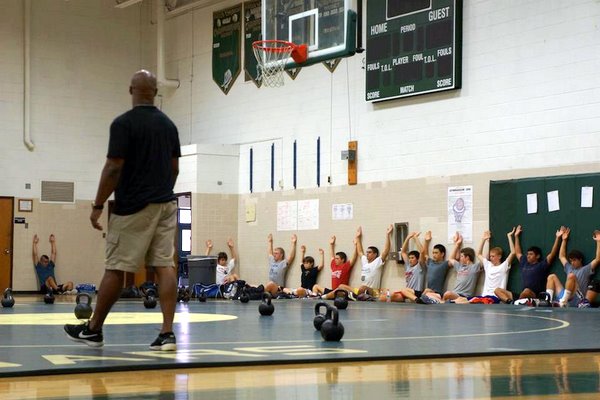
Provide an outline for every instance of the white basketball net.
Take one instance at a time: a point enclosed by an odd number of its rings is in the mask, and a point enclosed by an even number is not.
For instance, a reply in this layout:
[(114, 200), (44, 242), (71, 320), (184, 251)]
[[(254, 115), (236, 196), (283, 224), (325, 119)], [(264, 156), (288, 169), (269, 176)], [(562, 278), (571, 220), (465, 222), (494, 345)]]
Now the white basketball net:
[(253, 43), (253, 47), (254, 53), (258, 63), (258, 79), (267, 87), (279, 87), (284, 85), (284, 80), (283, 73), (286, 62), (290, 55), (293, 49), (293, 45), (289, 43), (281, 41), (265, 41)]

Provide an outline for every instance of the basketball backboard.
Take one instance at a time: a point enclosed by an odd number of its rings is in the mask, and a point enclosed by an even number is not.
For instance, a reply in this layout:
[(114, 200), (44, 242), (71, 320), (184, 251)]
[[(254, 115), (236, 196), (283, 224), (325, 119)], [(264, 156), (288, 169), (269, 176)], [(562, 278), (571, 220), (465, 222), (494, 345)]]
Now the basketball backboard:
[(294, 68), (354, 54), (356, 50), (356, 8), (353, 0), (262, 0), (262, 40), (284, 40), (298, 44), (308, 44), (308, 57), (306, 62), (298, 66), (290, 57), (286, 64), (286, 68)]

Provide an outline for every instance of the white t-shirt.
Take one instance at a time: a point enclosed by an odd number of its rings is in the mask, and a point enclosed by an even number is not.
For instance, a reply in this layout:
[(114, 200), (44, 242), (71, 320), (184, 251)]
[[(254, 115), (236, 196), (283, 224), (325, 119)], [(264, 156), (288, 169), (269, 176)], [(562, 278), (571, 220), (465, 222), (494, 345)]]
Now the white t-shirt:
[(499, 265), (495, 267), (488, 259), (483, 259), (483, 265), (485, 273), (485, 279), (483, 288), (482, 292), (482, 296), (494, 296), (494, 289), (499, 288), (506, 289), (508, 277), (508, 273), (511, 267), (506, 260)]
[(362, 268), (361, 273), (361, 285), (365, 285), (372, 288), (380, 288), (381, 278), (382, 272), (382, 268), (381, 268), (384, 263), (381, 257), (376, 257), (373, 261), (369, 263), (366, 254), (361, 257)]
[(222, 266), (218, 264), (217, 263), (216, 272), (216, 283), (221, 284), (225, 283), (224, 282), (225, 277), (234, 269), (235, 265), (235, 259), (231, 258), (233, 259), (228, 260), (228, 261), (226, 266)]

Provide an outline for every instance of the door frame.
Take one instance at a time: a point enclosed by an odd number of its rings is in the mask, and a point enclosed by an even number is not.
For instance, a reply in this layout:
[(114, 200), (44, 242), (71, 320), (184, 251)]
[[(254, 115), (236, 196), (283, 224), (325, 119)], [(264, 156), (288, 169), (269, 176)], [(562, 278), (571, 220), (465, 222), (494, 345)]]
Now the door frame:
[(9, 274), (8, 287), (13, 288), (14, 256), (14, 217), (15, 213), (14, 210), (15, 198), (11, 196), (0, 196), (0, 200), (4, 200), (7, 199), (11, 201), (11, 205), (10, 210), (11, 210), (10, 217), (9, 222), (10, 220), (10, 247)]

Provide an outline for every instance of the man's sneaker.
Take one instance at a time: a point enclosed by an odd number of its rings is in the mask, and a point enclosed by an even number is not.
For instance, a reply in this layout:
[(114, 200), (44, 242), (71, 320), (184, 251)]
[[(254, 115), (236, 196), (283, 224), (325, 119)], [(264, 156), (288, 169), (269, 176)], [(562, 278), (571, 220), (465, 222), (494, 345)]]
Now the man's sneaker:
[(176, 351), (177, 349), (176, 342), (176, 338), (173, 332), (168, 333), (160, 334), (154, 342), (150, 345), (150, 349), (154, 350), (167, 351)]
[(559, 307), (564, 308), (568, 307), (568, 302), (561, 299), (559, 302)]
[(347, 296), (349, 300), (354, 301), (356, 301), (357, 300), (353, 293), (351, 292), (347, 292)]
[(578, 304), (578, 308), (590, 308), (591, 306), (590, 302), (586, 299), (582, 299)]
[(438, 304), (441, 302), (436, 298), (432, 296), (433, 297), (431, 297), (425, 294), (422, 294), (420, 298), (423, 302), (425, 304)]
[(89, 330), (89, 322), (85, 322), (87, 323), (76, 325), (68, 324), (64, 325), (64, 330), (68, 338), (76, 342), (86, 343), (85, 344), (91, 347), (102, 347), (104, 344), (102, 331), (96, 332)]

